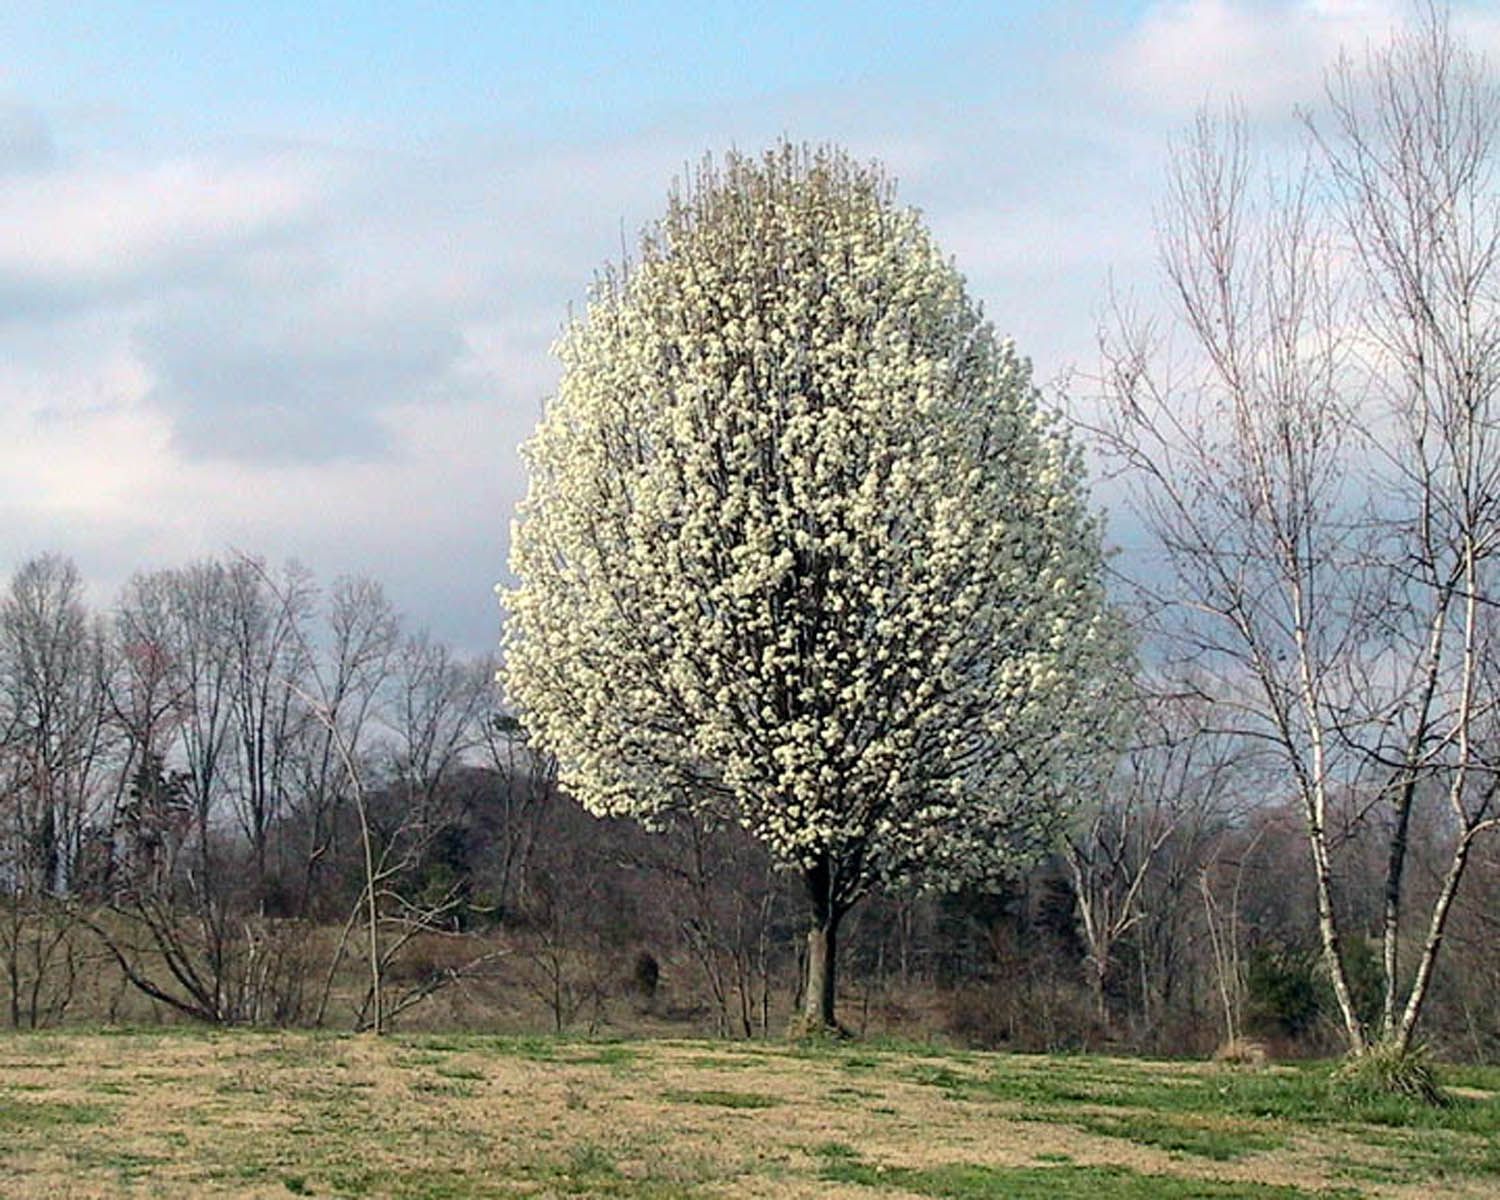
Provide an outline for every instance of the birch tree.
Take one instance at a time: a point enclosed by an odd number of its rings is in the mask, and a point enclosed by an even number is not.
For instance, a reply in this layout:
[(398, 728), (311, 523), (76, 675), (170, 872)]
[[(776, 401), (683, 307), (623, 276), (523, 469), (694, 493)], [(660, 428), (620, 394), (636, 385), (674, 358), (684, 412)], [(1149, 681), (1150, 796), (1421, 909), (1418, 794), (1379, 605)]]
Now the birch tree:
[[(1352, 681), (1389, 699), (1382, 720), (1361, 734), (1387, 812), (1389, 841), (1381, 936), (1385, 981), (1379, 1038), (1403, 1050), (1410, 1044), (1431, 984), (1449, 913), (1476, 839), (1500, 823), (1500, 745), (1495, 722), (1500, 634), (1494, 605), (1500, 600), (1500, 434), (1500, 197), (1496, 190), (1500, 93), (1482, 61), (1454, 38), (1445, 12), (1433, 6), (1416, 30), (1357, 65), (1344, 60), (1331, 77), (1329, 129), (1319, 137), (1348, 243), (1360, 268), (1358, 333), (1381, 432), (1371, 445), (1380, 475), (1375, 507), (1387, 536), (1379, 547), (1391, 656)], [(1403, 997), (1406, 875), (1411, 833), (1424, 790), (1441, 800), (1435, 817), (1449, 835), (1449, 856), (1435, 900), (1415, 933), (1416, 968)]]
[[(1351, 1053), (1381, 1045), (1405, 1055), (1429, 993), (1447, 920), (1476, 839), (1497, 825), (1500, 755), (1496, 724), (1496, 553), (1500, 546), (1500, 306), (1500, 210), (1494, 176), (1500, 97), (1482, 62), (1454, 38), (1444, 11), (1429, 6), (1413, 29), (1359, 63), (1343, 59), (1329, 76), (1326, 117), (1307, 120), (1307, 169), (1257, 180), (1243, 120), (1202, 118), (1174, 155), (1160, 246), (1174, 314), (1198, 355), (1173, 373), (1161, 328), (1124, 314), (1104, 341), (1110, 415), (1102, 439), (1135, 480), (1138, 512), (1166, 550), (1172, 570), (1161, 597), (1178, 611), (1177, 645), (1213, 683), (1217, 702), (1278, 756), (1284, 787), (1302, 806), (1324, 956)], [(1354, 820), (1381, 823), (1387, 857), (1380, 939), (1386, 986), (1378, 1029), (1367, 1029), (1357, 1013), (1344, 962), (1351, 931), (1340, 918), (1333, 858), (1339, 831), (1334, 798), (1354, 796)], [(1407, 860), (1414, 822), (1438, 834), (1449, 850), (1435, 900), (1424, 914), (1408, 913)]]
[(504, 682), (539, 746), (558, 755), (561, 782), (591, 811), (657, 821), (681, 806), (743, 825), (804, 882), (809, 912), (805, 1023), (834, 1025), (836, 939), (841, 919), (872, 886), (909, 881), (950, 888), (992, 877), (1048, 844), (1076, 779), (1110, 724), (1107, 678), (1119, 646), (1103, 595), (1099, 530), (1086, 504), (1079, 453), (1043, 411), (1026, 362), (992, 330), (915, 212), (897, 205), (885, 175), (837, 151), (781, 145), (762, 156), (709, 161), (671, 195), (665, 217), (642, 235), (638, 259), (604, 271), (586, 310), (561, 337), (562, 381), (525, 453), (531, 485), (513, 532)]

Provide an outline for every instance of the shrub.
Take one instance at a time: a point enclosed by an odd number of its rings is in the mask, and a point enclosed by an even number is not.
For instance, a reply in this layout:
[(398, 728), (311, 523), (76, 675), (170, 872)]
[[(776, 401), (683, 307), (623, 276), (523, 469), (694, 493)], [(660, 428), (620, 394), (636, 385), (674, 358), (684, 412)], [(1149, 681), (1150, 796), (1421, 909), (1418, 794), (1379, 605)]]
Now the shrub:
[(1246, 980), (1249, 1022), (1259, 1033), (1298, 1038), (1313, 1029), (1323, 1008), (1319, 984), (1317, 955), (1310, 951), (1274, 942), (1263, 942), (1252, 949), (1249, 959)]
[(1436, 1107), (1445, 1107), (1451, 1101), (1440, 1086), (1427, 1047), (1419, 1045), (1401, 1047), (1391, 1042), (1379, 1042), (1347, 1060), (1334, 1075), (1335, 1088), (1347, 1098), (1358, 1102), (1402, 1097)]
[(1265, 1043), (1255, 1039), (1239, 1036), (1230, 1039), (1216, 1048), (1213, 1057), (1215, 1061), (1230, 1065), (1260, 1067), (1265, 1066), (1270, 1056)]

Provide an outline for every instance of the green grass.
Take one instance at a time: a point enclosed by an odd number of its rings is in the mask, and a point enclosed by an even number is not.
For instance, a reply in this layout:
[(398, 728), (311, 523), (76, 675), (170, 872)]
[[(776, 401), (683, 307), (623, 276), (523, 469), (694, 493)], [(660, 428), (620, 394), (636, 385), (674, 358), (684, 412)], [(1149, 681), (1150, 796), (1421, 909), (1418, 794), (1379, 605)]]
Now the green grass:
[(589, 1142), (575, 1147), (565, 1156), (532, 1164), (524, 1173), (525, 1178), (546, 1188), (548, 1193), (575, 1196), (619, 1197), (631, 1200), (685, 1200), (698, 1194), (695, 1180), (665, 1174), (629, 1172), (618, 1165), (616, 1154), (605, 1148)]
[(925, 1169), (886, 1168), (860, 1163), (839, 1163), (826, 1166), (819, 1177), (827, 1181), (858, 1184), (877, 1189), (897, 1190), (947, 1200), (1098, 1200), (1101, 1196), (1119, 1200), (1295, 1200), (1359, 1195), (1348, 1191), (1311, 1191), (1295, 1187), (1250, 1183), (1235, 1183), (1143, 1173), (1120, 1167), (1098, 1167), (1069, 1165), (1005, 1168), (961, 1164)]
[(1055, 1112), (1045, 1120), (1060, 1121), (1087, 1132), (1215, 1161), (1231, 1161), (1282, 1146), (1286, 1139), (1277, 1130), (1243, 1122), (1228, 1124), (1190, 1118), (1170, 1119), (1147, 1112), (1135, 1112), (1069, 1115), (1065, 1112)]
[(475, 1068), (460, 1066), (447, 1066), (439, 1065), (436, 1069), (437, 1074), (446, 1078), (460, 1080), (483, 1081), (487, 1075), (482, 1071)]
[(630, 1068), (636, 1064), (638, 1055), (630, 1046), (618, 1043), (591, 1044), (591, 1049), (580, 1049), (563, 1060), (576, 1065), (600, 1065), (620, 1069)]
[[(920, 1063), (906, 1070), (908, 1080), (939, 1089), (952, 1100), (1017, 1106), (1027, 1120), (1065, 1125), (1090, 1133), (1216, 1161), (1233, 1161), (1282, 1148), (1295, 1132), (1336, 1133), (1391, 1152), (1401, 1164), (1353, 1163), (1335, 1150), (1324, 1160), (1332, 1172), (1346, 1178), (1380, 1182), (1469, 1177), (1500, 1178), (1500, 1107), (1495, 1099), (1451, 1096), (1445, 1106), (1433, 1106), (1416, 1098), (1348, 1088), (1334, 1065), (1319, 1063), (1264, 1070), (1055, 1057), (1041, 1061), (996, 1059), (987, 1069), (966, 1072), (944, 1064)], [(1500, 1070), (1471, 1067), (1453, 1071), (1452, 1083), (1492, 1092), (1500, 1086)]]
[(664, 1097), (671, 1102), (681, 1104), (695, 1104), (734, 1109), (761, 1109), (773, 1107), (782, 1102), (777, 1098), (761, 1094), (721, 1089), (690, 1090), (675, 1089), (664, 1092)]
[(0, 1089), (0, 1135), (6, 1135), (80, 1126), (100, 1125), (108, 1121), (114, 1110), (108, 1106), (90, 1103), (67, 1103), (8, 1096)]
[(513, 1037), (488, 1037), (476, 1040), (467, 1048), (499, 1056), (508, 1056), (536, 1062), (556, 1062), (567, 1043), (563, 1040), (539, 1036), (518, 1036)]
[(762, 1057), (749, 1054), (701, 1054), (692, 1056), (687, 1062), (692, 1066), (715, 1071), (734, 1071), (757, 1067), (763, 1065)]

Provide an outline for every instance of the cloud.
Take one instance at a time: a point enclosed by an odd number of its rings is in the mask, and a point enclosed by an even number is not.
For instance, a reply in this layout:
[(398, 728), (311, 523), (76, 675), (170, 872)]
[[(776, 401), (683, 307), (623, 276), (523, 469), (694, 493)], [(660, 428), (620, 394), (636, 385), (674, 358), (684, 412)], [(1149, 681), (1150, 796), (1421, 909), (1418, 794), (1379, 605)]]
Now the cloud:
[(16, 172), (31, 171), (51, 165), (56, 159), (56, 149), (50, 126), (43, 115), (36, 109), (21, 105), (0, 103), (0, 178)]
[(185, 458), (281, 462), (325, 462), (385, 455), (391, 446), (379, 414), (389, 406), (439, 394), (444, 376), (464, 355), (463, 337), (438, 313), (362, 314), (320, 304), (320, 297), (273, 292), (245, 297), (216, 291), (207, 311), (172, 309), (157, 316), (139, 338), (142, 360), (155, 381), (146, 399), (172, 417), (174, 449)]
[[(146, 152), (59, 156), (0, 180), (0, 218), (26, 233), (0, 250), (0, 558), (53, 549), (73, 555), (107, 598), (129, 572), (240, 547), (276, 559), (297, 556), (326, 579), (343, 572), (375, 574), (416, 618), (468, 649), (491, 648), (498, 621), (491, 585), (504, 574), (508, 523), (525, 484), (516, 447), (530, 434), (558, 371), (547, 350), (595, 271), (659, 213), (669, 182), (710, 148), (758, 151), (781, 131), (842, 139), (859, 155), (878, 155), (904, 175), (902, 198), (923, 205), (989, 294), (1052, 196), (1046, 175), (1078, 166), (1077, 146), (1058, 151), (1034, 178), (963, 139), (944, 138), (947, 120), (903, 110), (889, 135), (844, 111), (836, 128), (818, 119), (819, 105), (802, 98), (752, 112), (710, 113), (620, 136), (538, 144), (491, 134), (454, 134), (443, 140), (300, 146), (222, 145), (159, 157)], [(1010, 194), (1021, 209), (1015, 230), (998, 223), (1010, 249), (985, 245), (984, 194)], [(1029, 287), (1026, 319), (996, 318), (1036, 353), (1032, 331), (1055, 319)], [(1046, 301), (1077, 319), (1076, 293), (1094, 283), (1079, 272), (1069, 296)]]
[[(293, 229), (329, 189), (324, 167), (297, 157), (270, 156), (244, 161), (184, 158), (155, 162), (56, 162), (31, 149), (35, 168), (0, 178), (0, 226), (16, 233), (0, 241), (0, 315), (10, 319), (126, 298), (213, 271), (228, 254), (246, 250)], [(16, 136), (23, 151), (25, 130)]]
[(1150, 6), (1137, 27), (1114, 54), (1109, 65), (1117, 85), (1144, 108), (1181, 117), (1207, 102), (1238, 101), (1253, 115), (1275, 118), (1289, 116), (1294, 105), (1311, 102), (1320, 95), (1324, 73), (1343, 48), (1357, 55), (1368, 45), (1384, 42), (1401, 21), (1404, 8), (1385, 0), (1165, 0)]
[(323, 579), (355, 572), (381, 577), (414, 618), (468, 649), (490, 649), (498, 622), (491, 585), (504, 572), (506, 528), (523, 480), (515, 447), (529, 432), (557, 372), (547, 353), (571, 302), (583, 299), (591, 269), (617, 248), (622, 217), (631, 229), (660, 203), (669, 145), (527, 148), (481, 138), (455, 139), (444, 146), (226, 147), (158, 159), (146, 154), (39, 160), (32, 172), (0, 178), (0, 217), (25, 234), (0, 246), (0, 562), (51, 549), (75, 556), (104, 603), (131, 572), (236, 548), (307, 561)]
[(901, 176), (900, 199), (918, 205), (1003, 332), (1014, 334), (1044, 380), (1092, 348), (1093, 309), (1112, 261), (1150, 254), (1145, 181), (1160, 148), (1101, 88), (1030, 93), (1024, 72), (1002, 75), (1010, 91), (949, 102), (858, 87), (656, 114), (620, 133), (537, 137), (490, 128), (420, 136), (399, 129), (276, 145), (245, 140), (77, 151), (62, 120), (51, 156), (0, 179), (0, 220), (25, 233), (0, 249), (0, 557), (50, 548), (74, 555), (107, 595), (130, 572), (236, 548), (307, 562), (325, 581), (342, 572), (374, 574), (415, 618), (468, 649), (490, 649), (498, 626), (491, 584), (504, 573), (509, 520), (526, 484), (515, 448), (531, 432), (558, 370), (547, 349), (596, 270), (660, 213), (669, 182), (710, 150), (756, 152), (779, 136), (838, 141)]

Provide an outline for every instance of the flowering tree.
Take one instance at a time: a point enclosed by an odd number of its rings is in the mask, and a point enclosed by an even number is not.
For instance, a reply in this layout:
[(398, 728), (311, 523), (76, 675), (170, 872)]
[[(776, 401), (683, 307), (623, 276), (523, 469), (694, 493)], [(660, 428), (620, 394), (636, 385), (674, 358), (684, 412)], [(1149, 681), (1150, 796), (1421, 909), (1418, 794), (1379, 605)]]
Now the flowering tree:
[(1040, 411), (1027, 364), (996, 337), (913, 211), (897, 207), (885, 176), (838, 151), (781, 145), (758, 160), (731, 154), (720, 168), (709, 162), (671, 196), (666, 216), (643, 236), (638, 261), (606, 272), (559, 344), (564, 378), (526, 452), (532, 481), (513, 534), (504, 683), (537, 742), (557, 755), (562, 782), (591, 811), (661, 823), (683, 809), (742, 824), (805, 881), (811, 911), (805, 1017), (810, 1025), (833, 1025), (835, 941), (840, 919), (873, 884), (907, 881), (950, 888), (992, 877), (1047, 842), (1058, 810), (1108, 728), (1108, 680), (1120, 644), (1104, 603), (1098, 528), (1086, 509), (1078, 454)]

